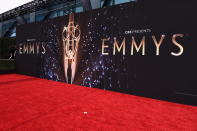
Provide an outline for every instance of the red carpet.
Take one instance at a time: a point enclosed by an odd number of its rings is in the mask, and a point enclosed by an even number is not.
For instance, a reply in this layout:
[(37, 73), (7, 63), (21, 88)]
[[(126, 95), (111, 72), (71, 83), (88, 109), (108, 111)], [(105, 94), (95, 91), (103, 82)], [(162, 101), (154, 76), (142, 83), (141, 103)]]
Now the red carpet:
[(23, 131), (65, 131), (69, 130), (76, 131), (96, 131), (94, 130), (104, 131), (144, 131), (197, 131), (197, 107), (178, 104), (162, 101), (141, 97), (96, 89), (83, 87), (74, 85), (70, 85), (63, 83), (40, 79), (21, 75), (11, 74), (9, 75), (0, 75), (0, 130)]

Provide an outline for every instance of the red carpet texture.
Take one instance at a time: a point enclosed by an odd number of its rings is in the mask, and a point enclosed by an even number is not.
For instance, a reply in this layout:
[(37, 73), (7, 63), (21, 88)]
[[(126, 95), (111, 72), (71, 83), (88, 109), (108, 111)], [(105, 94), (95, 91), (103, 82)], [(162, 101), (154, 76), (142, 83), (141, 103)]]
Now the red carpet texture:
[(131, 131), (197, 131), (197, 107), (173, 103), (157, 100), (141, 97), (97, 89), (84, 87), (46, 80), (32, 77), (14, 74), (8, 75), (0, 75), (0, 130), (3, 131), (57, 131)]

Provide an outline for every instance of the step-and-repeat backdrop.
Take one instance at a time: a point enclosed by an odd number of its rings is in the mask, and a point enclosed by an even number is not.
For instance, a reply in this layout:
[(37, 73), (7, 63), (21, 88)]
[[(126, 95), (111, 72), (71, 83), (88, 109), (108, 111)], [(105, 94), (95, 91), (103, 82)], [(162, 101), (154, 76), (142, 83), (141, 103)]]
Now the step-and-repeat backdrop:
[[(190, 103), (197, 93), (196, 75), (197, 71), (195, 43), (197, 45), (196, 36), (196, 20), (194, 4), (180, 1), (179, 3), (175, 2), (169, 3), (158, 3), (154, 4), (149, 3), (133, 2), (82, 13), (72, 14), (65, 16), (40, 22), (24, 25), (17, 27), (17, 44), (18, 48), (17, 61), (17, 73), (53, 80), (90, 87), (116, 91), (172, 101), (184, 102), (186, 99), (190, 99), (185, 103)], [(192, 104), (196, 104), (194, 101)]]

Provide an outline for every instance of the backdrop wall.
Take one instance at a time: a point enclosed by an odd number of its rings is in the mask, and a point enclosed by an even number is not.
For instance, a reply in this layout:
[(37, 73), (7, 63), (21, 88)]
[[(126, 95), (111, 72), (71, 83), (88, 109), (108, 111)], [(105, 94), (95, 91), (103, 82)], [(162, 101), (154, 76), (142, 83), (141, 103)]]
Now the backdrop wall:
[(159, 99), (188, 104), (197, 105), (197, 93), (196, 74), (197, 70), (195, 46), (196, 42), (196, 18), (194, 14), (195, 8), (193, 2), (175, 1), (170, 3), (165, 2), (155, 3), (146, 3), (142, 1), (138, 2), (132, 2), (115, 6), (67, 16), (60, 17), (42, 22), (24, 25), (17, 27), (17, 43), (18, 47), (17, 64), (17, 73), (34, 76), (47, 79), (75, 84), (84, 86), (109, 90)]

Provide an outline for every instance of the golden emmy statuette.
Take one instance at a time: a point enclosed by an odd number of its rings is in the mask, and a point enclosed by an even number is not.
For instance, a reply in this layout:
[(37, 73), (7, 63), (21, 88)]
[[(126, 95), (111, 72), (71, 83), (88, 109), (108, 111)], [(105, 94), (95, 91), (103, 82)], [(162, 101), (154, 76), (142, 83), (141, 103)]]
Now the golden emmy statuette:
[(62, 36), (63, 44), (63, 49), (64, 63), (64, 67), (65, 77), (67, 81), (67, 83), (73, 83), (76, 71), (77, 57), (78, 46), (80, 39), (80, 34), (81, 34), (80, 30), (80, 26), (74, 23), (74, 14), (70, 14), (69, 17), (69, 21), (68, 25), (63, 28)]

